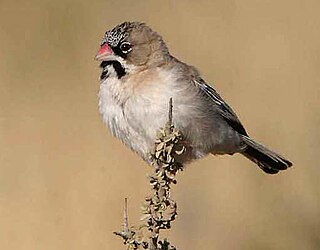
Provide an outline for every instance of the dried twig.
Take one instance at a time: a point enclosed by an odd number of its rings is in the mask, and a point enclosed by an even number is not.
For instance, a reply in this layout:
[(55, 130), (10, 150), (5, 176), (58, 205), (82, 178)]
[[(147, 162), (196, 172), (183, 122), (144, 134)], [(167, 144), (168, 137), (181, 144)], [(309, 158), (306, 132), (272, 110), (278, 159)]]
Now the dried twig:
[(173, 107), (172, 98), (170, 98), (169, 103), (169, 107), (168, 122), (171, 127), (172, 123)]
[(160, 230), (169, 229), (171, 228), (171, 222), (175, 220), (177, 213), (177, 204), (171, 197), (170, 193), (171, 185), (177, 183), (175, 176), (179, 170), (183, 170), (183, 166), (177, 159), (186, 152), (185, 146), (181, 143), (183, 139), (181, 132), (174, 127), (172, 121), (172, 99), (170, 99), (169, 106), (169, 112), (168, 121), (164, 128), (160, 129), (157, 134), (154, 151), (151, 156), (154, 173), (149, 176), (149, 181), (152, 188), (153, 194), (145, 198), (145, 202), (142, 207), (142, 211), (143, 215), (141, 219), (145, 223), (137, 229), (131, 228), (130, 230), (128, 226), (127, 201), (125, 199), (124, 223), (124, 227), (123, 231), (117, 232), (115, 234), (122, 237), (128, 249), (170, 250), (174, 250), (176, 249), (167, 239), (159, 240)]
[(124, 232), (127, 233), (129, 232), (128, 219), (128, 211), (127, 198), (125, 198), (124, 207)]

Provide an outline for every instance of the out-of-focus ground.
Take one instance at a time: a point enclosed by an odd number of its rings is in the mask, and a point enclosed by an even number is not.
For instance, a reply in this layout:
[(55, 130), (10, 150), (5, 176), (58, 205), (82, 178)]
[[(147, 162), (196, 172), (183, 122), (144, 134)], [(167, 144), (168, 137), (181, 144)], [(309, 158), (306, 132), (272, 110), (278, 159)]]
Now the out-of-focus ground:
[(175, 245), (184, 250), (205, 249), (320, 249), (320, 172), (318, 163), (320, 138), (320, 2), (291, 0), (269, 1), (242, 0), (234, 1), (142, 1), (110, 1), (33, 0), (29, 1), (0, 1), (0, 250), (88, 250), (123, 249), (122, 241), (111, 234), (122, 224), (123, 197), (129, 197), (130, 223), (138, 223), (141, 202), (149, 190), (145, 175), (150, 169), (134, 154), (113, 138), (101, 122), (97, 110), (97, 99), (99, 67), (93, 59), (104, 31), (123, 21), (130, 20), (145, 21), (162, 34), (172, 53), (180, 59), (199, 68), (206, 80), (212, 83), (238, 114), (252, 136), (294, 161), (294, 168), (275, 176), (266, 175), (250, 162), (239, 155), (215, 157), (211, 156), (192, 164), (178, 178), (179, 182), (172, 192), (179, 204), (179, 215), (168, 236)]

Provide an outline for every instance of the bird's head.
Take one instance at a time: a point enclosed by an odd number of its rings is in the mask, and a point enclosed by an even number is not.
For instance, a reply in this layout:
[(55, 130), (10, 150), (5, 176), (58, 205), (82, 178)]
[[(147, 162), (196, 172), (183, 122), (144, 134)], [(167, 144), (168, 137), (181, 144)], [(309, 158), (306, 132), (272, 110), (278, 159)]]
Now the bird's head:
[(125, 65), (136, 66), (147, 66), (158, 65), (164, 62), (168, 58), (169, 54), (167, 47), (160, 36), (145, 24), (137, 22), (125, 22), (118, 25), (112, 29), (106, 32), (101, 42), (99, 51), (96, 56), (96, 60), (103, 61), (116, 61), (122, 64), (126, 69)]

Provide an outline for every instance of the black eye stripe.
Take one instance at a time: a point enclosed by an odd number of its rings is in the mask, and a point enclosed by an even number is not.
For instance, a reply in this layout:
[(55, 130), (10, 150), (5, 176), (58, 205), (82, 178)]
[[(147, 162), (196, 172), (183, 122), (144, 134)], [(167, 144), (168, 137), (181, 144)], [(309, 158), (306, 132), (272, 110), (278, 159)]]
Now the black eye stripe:
[(111, 47), (114, 53), (124, 59), (128, 58), (127, 57), (127, 53), (124, 53), (120, 48), (120, 46), (116, 46), (118, 47)]
[(124, 42), (120, 43), (118, 46), (114, 47), (111, 47), (111, 48), (115, 54), (123, 58), (124, 59), (126, 59), (128, 55), (128, 54), (132, 49), (132, 45), (128, 42)]

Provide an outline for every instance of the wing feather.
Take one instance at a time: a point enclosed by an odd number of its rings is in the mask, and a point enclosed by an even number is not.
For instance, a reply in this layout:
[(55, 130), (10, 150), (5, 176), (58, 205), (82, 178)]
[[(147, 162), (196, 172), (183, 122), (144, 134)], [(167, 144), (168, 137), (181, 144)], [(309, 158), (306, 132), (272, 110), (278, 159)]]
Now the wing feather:
[(241, 123), (239, 119), (235, 113), (231, 108), (222, 98), (217, 92), (214, 88), (206, 84), (204, 80), (200, 78), (201, 79), (198, 79), (194, 80), (195, 85), (199, 88), (202, 93), (210, 99), (213, 103), (216, 107), (217, 105), (219, 114), (223, 117), (230, 126), (239, 133), (246, 136), (248, 135), (245, 129)]

